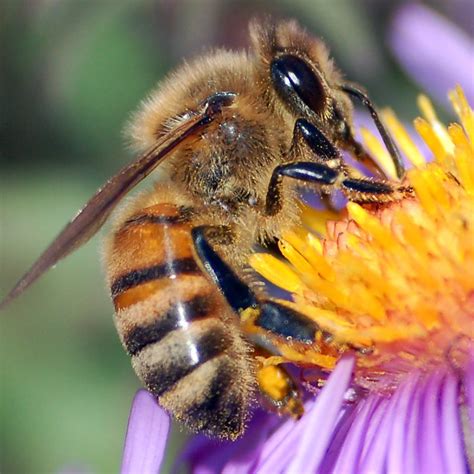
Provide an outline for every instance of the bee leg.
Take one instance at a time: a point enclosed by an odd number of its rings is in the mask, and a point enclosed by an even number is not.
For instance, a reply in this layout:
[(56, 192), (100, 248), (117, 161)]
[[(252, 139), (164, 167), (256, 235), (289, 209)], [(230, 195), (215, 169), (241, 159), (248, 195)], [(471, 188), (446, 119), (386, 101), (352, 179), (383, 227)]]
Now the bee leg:
[(287, 177), (307, 183), (313, 183), (324, 188), (339, 188), (351, 200), (358, 202), (381, 202), (394, 201), (412, 192), (411, 187), (397, 186), (385, 181), (368, 178), (354, 178), (350, 176), (337, 149), (324, 135), (321, 131), (304, 119), (298, 119), (295, 125), (295, 140), (303, 140), (308, 145), (315, 155), (316, 162), (302, 161), (291, 162), (279, 165), (273, 170), (266, 196), (265, 211), (266, 216), (274, 216), (282, 209), (281, 190), (283, 177)]
[(266, 198), (265, 211), (267, 216), (275, 216), (280, 210), (282, 205), (281, 198), (281, 183), (284, 176), (308, 183), (313, 183), (322, 186), (338, 188), (352, 201), (361, 203), (370, 202), (379, 203), (396, 201), (413, 193), (413, 189), (408, 186), (395, 186), (388, 182), (375, 180), (370, 178), (353, 178), (347, 175), (346, 170), (337, 170), (321, 163), (305, 162), (295, 162), (277, 166), (274, 170), (271, 178)]
[(205, 270), (217, 286), (219, 287), (231, 308), (238, 314), (243, 310), (249, 308), (256, 308), (258, 304), (257, 298), (252, 290), (236, 274), (214, 249), (208, 240), (219, 241), (222, 243), (230, 243), (232, 239), (232, 234), (230, 229), (225, 226), (203, 226), (194, 227), (191, 232), (195, 250)]
[[(314, 342), (316, 332), (321, 330), (313, 320), (276, 301), (269, 299), (258, 297), (250, 287), (238, 277), (232, 269), (213, 248), (209, 241), (209, 237), (229, 232), (225, 226), (198, 226), (192, 229), (192, 236), (195, 250), (205, 270), (214, 282), (220, 289), (229, 304), (237, 315), (241, 315), (245, 312), (252, 310), (255, 325), (282, 338), (290, 338), (296, 341), (309, 344)], [(330, 334), (322, 331), (322, 337), (331, 338)]]
[[(293, 142), (289, 153), (290, 157), (299, 156), (301, 147), (309, 147), (316, 162), (295, 162), (291, 159), (289, 163), (277, 166), (274, 170), (271, 178), (267, 192), (265, 208), (265, 216), (274, 216), (280, 211), (282, 206), (281, 197), (281, 190), (282, 178), (286, 176), (306, 182), (310, 182), (321, 185), (333, 185), (335, 182), (339, 173), (338, 169), (342, 168), (342, 158), (338, 150), (324, 135), (319, 129), (305, 119), (300, 118), (295, 121), (293, 133)], [(302, 170), (306, 163), (308, 165), (307, 172), (303, 171), (299, 174), (298, 169)], [(330, 199), (326, 198), (325, 203), (330, 203)]]
[(341, 189), (348, 199), (354, 202), (365, 203), (379, 203), (396, 201), (412, 194), (413, 192), (413, 188), (409, 186), (394, 186), (388, 182), (380, 181), (368, 178), (359, 178), (345, 177), (340, 184)]
[(336, 166), (342, 163), (342, 157), (339, 151), (326, 137), (317, 127), (304, 118), (300, 118), (296, 120), (293, 131), (293, 140), (290, 152), (297, 156), (300, 147), (309, 147), (315, 159), (319, 162), (329, 164), (332, 166)]
[(265, 214), (268, 216), (275, 216), (281, 210), (282, 202), (281, 190), (283, 177), (289, 177), (307, 183), (313, 183), (319, 185), (331, 186), (335, 184), (339, 175), (339, 171), (321, 163), (309, 162), (293, 162), (285, 164), (278, 165), (273, 171), (267, 192), (265, 206)]
[[(319, 129), (305, 119), (301, 118), (295, 122), (293, 137), (293, 149), (297, 152), (298, 146), (304, 145), (309, 146), (317, 159), (322, 162), (327, 162), (333, 167), (342, 164), (343, 158), (338, 150), (324, 135)], [(344, 133), (344, 141), (340, 144), (354, 156), (354, 158), (365, 166), (379, 178), (384, 179), (388, 178), (378, 162), (370, 155), (360, 143), (356, 141), (349, 126), (346, 126), (346, 130)], [(334, 163), (330, 163), (331, 159)]]
[[(222, 292), (228, 303), (237, 315), (244, 318), (248, 313), (252, 314), (254, 324), (280, 338), (291, 338), (300, 342), (311, 344), (315, 341), (316, 332), (320, 330), (316, 323), (303, 315), (271, 299), (258, 298), (249, 286), (243, 282), (213, 248), (209, 241), (215, 239), (220, 240), (229, 238), (229, 229), (223, 226), (199, 226), (192, 229), (192, 236), (195, 250), (205, 270)], [(303, 413), (303, 406), (298, 388), (291, 376), (282, 365), (266, 365), (261, 362), (257, 362), (256, 377), (264, 403), (272, 410), (282, 414), (286, 414), (299, 419)], [(255, 356), (262, 358), (273, 354), (261, 346), (258, 342), (254, 342)], [(328, 333), (322, 332), (323, 336), (331, 337)]]
[[(408, 186), (398, 185), (382, 179), (368, 178), (357, 178), (351, 177), (348, 168), (344, 165), (342, 157), (336, 146), (332, 144), (318, 128), (304, 119), (299, 119), (295, 122), (293, 147), (301, 146), (302, 143), (306, 144), (314, 154), (319, 163), (327, 167), (326, 171), (317, 176), (317, 170), (313, 167), (314, 172), (306, 173), (306, 178), (302, 166), (299, 172), (294, 168), (283, 171), (295, 179), (307, 180), (318, 184), (337, 187), (351, 200), (357, 202), (381, 202), (394, 201), (413, 193), (413, 189)], [(367, 97), (363, 96), (369, 107), (379, 130), (392, 157), (399, 177), (403, 176), (404, 170), (398, 150), (381, 122), (373, 106)], [(354, 141), (359, 151), (369, 157), (361, 145)]]
[(277, 365), (266, 365), (264, 359), (274, 355), (270, 351), (255, 343), (254, 347), (258, 362), (256, 373), (256, 377), (263, 404), (269, 411), (273, 411), (281, 415), (288, 415), (296, 419), (300, 419), (304, 412), (304, 408), (301, 397), (301, 394), (297, 384), (291, 375), (281, 364)]

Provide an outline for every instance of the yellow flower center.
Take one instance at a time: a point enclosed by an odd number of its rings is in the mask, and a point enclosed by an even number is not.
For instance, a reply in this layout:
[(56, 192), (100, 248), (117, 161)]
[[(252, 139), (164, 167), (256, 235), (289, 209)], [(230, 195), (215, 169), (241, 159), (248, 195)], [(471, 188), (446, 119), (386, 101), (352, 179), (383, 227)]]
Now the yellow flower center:
[[(415, 127), (433, 154), (434, 160), (428, 163), (393, 113), (386, 111), (384, 117), (395, 139), (413, 167), (407, 174), (407, 182), (415, 189), (415, 197), (394, 203), (381, 205), (360, 205), (349, 202), (339, 215), (303, 208), (303, 226), (286, 234), (279, 245), (287, 263), (266, 254), (254, 254), (251, 265), (268, 280), (293, 293), (293, 301), (285, 303), (315, 320), (322, 330), (332, 334), (335, 340), (326, 344), (318, 334), (314, 345), (305, 349), (285, 342), (278, 346), (283, 356), (270, 363), (286, 361), (332, 368), (342, 351), (356, 348), (357, 358), (356, 380), (362, 387), (390, 390), (398, 385), (406, 374), (415, 370), (431, 370), (441, 365), (462, 366), (474, 344), (474, 115), (461, 89), (457, 89), (449, 95), (461, 122), (446, 127), (439, 122), (428, 99), (422, 96), (418, 102), (425, 118), (415, 119)], [(373, 135), (364, 130), (365, 144), (392, 176), (393, 167), (385, 150)]]

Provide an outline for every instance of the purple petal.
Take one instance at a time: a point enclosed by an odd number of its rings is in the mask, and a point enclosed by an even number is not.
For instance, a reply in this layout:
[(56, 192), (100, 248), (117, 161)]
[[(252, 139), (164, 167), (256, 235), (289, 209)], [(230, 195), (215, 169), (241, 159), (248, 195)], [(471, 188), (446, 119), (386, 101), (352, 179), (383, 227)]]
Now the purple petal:
[(315, 472), (317, 469), (326, 451), (339, 415), (344, 398), (344, 395), (351, 381), (354, 364), (354, 357), (350, 355), (341, 358), (318, 397), (310, 412), (306, 414), (306, 425), (313, 427), (312, 432), (318, 435), (314, 437), (306, 435), (301, 438), (298, 446), (292, 461), (286, 470), (287, 473), (308, 472)]
[(133, 401), (128, 423), (121, 468), (121, 474), (134, 474), (138, 473), (145, 474), (149, 473), (154, 474), (158, 473), (163, 459), (170, 426), (170, 419), (168, 415), (157, 403), (154, 397), (147, 390), (140, 389), (136, 394)]
[(223, 465), (232, 457), (234, 450), (231, 445), (226, 444), (222, 446), (216, 446), (205, 453), (193, 463), (191, 472), (194, 474), (217, 474), (221, 473)]
[(361, 466), (361, 472), (370, 472), (372, 473), (383, 472), (387, 461), (388, 450), (391, 449), (390, 440), (393, 425), (397, 415), (401, 397), (403, 391), (397, 390), (387, 403), (381, 402), (376, 410), (379, 415), (383, 414), (383, 416), (378, 424), (377, 429), (374, 430), (372, 439), (366, 441)]
[(411, 404), (406, 430), (404, 466), (403, 472), (419, 472), (419, 444), (423, 436), (422, 429), (422, 405), (425, 385), (422, 383), (418, 383), (415, 387)]
[(332, 472), (342, 447), (350, 432), (350, 429), (353, 425), (360, 411), (358, 410), (359, 406), (364, 404), (364, 401), (360, 401), (359, 403), (355, 403), (346, 407), (346, 409), (341, 412), (341, 417), (337, 425), (334, 430), (334, 434), (329, 444), (329, 446), (323, 460), (318, 469), (318, 474), (323, 474)]
[(190, 438), (186, 444), (184, 449), (181, 453), (174, 467), (173, 472), (178, 471), (181, 467), (181, 463), (189, 462), (194, 459), (198, 457), (200, 453), (207, 453), (211, 450), (217, 448), (218, 442), (214, 440), (208, 438), (203, 435), (195, 435)]
[(251, 472), (251, 468), (256, 462), (258, 458), (269, 433), (279, 421), (277, 417), (267, 414), (259, 413), (252, 419), (252, 423), (249, 429), (247, 435), (242, 438), (238, 443), (230, 461), (227, 462), (222, 470), (222, 474), (237, 474), (245, 472)]
[[(278, 468), (286, 464), (291, 456), (291, 452), (298, 441), (302, 426), (302, 419), (298, 422), (290, 419), (285, 422), (272, 434), (264, 445), (257, 463), (253, 470), (259, 474), (272, 474), (276, 472)], [(311, 402), (305, 405), (305, 409), (311, 406)]]
[(415, 373), (410, 376), (409, 380), (398, 389), (400, 392), (400, 397), (393, 424), (390, 442), (390, 446), (387, 453), (387, 468), (388, 472), (404, 472), (404, 460), (406, 453), (406, 440), (407, 428), (410, 417), (411, 407), (417, 384), (419, 381), (419, 374)]
[(468, 410), (468, 417), (470, 424), (470, 432), (473, 433), (474, 431), (474, 351), (471, 351), (469, 359), (464, 377), (463, 384), (464, 389), (465, 393)]
[(372, 415), (380, 400), (380, 398), (376, 396), (372, 396), (361, 402), (359, 404), (356, 414), (355, 420), (341, 449), (335, 466), (333, 472), (354, 472), (360, 458), (364, 441), (364, 436), (366, 432), (368, 424), (372, 421)]
[(452, 472), (461, 473), (465, 471), (465, 464), (463, 452), (463, 443), (462, 434), (459, 416), (458, 399), (459, 395), (458, 380), (454, 375), (450, 374), (446, 379), (443, 389), (441, 404), (442, 425), (441, 432), (443, 438), (442, 443), (446, 468), (446, 472)]
[(423, 416), (421, 432), (423, 437), (419, 451), (420, 461), (420, 469), (422, 472), (439, 473), (447, 472), (444, 465), (442, 454), (441, 426), (439, 408), (439, 400), (443, 383), (444, 374), (438, 373), (434, 373), (425, 385), (423, 405)]
[[(238, 440), (233, 443), (228, 441), (222, 441), (210, 439), (203, 435), (195, 435), (190, 441), (174, 467), (173, 472), (182, 472), (182, 464), (186, 464), (190, 467), (192, 474), (216, 474), (221, 473), (223, 467), (234, 454), (241, 440)], [(248, 432), (245, 436), (249, 436)]]
[(192, 437), (174, 467), (173, 472), (182, 472), (182, 464), (187, 464), (194, 474), (210, 474), (238, 472), (248, 472), (259, 457), (260, 451), (269, 433), (279, 422), (279, 418), (259, 410), (253, 417), (244, 436), (234, 442), (213, 440), (201, 435)]
[(268, 440), (265, 444), (260, 457), (254, 469), (258, 474), (271, 474), (282, 471), (286, 465), (290, 462), (302, 438), (309, 430), (310, 433), (312, 429), (308, 422), (308, 416), (315, 404), (315, 400), (305, 404), (305, 414), (300, 421), (289, 420), (280, 427)]
[(389, 36), (390, 46), (401, 63), (419, 84), (439, 101), (448, 105), (447, 92), (457, 84), (462, 86), (470, 103), (474, 103), (474, 79), (473, 75), (474, 59), (474, 45), (472, 39), (445, 18), (434, 11), (417, 3), (408, 3), (399, 9), (394, 18)]
[[(305, 415), (300, 421), (289, 420), (282, 425), (268, 440), (263, 447), (260, 458), (254, 468), (254, 472), (261, 474), (270, 474), (281, 471), (290, 461), (295, 451), (299, 441), (309, 427), (305, 422)], [(310, 402), (305, 405), (306, 415), (315, 402)]]
[(203, 435), (196, 435), (191, 437), (182, 453), (181, 453), (173, 467), (172, 472), (177, 473), (183, 471), (183, 464), (190, 466), (193, 473), (199, 472), (204, 473), (217, 473), (225, 461), (224, 456), (228, 456), (230, 451), (228, 443), (210, 439)]
[(365, 436), (361, 441), (362, 443), (362, 451), (360, 456), (360, 460), (359, 465), (369, 454), (371, 448), (375, 442), (376, 437), (379, 432), (380, 428), (384, 421), (387, 416), (387, 413), (390, 406), (390, 399), (387, 399), (381, 396), (378, 396), (379, 402), (371, 415)]

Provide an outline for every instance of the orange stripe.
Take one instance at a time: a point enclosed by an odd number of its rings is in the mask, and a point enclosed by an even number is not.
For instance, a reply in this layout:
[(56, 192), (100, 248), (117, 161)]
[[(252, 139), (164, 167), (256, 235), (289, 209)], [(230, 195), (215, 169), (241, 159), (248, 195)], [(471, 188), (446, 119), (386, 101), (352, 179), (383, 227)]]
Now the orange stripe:
[[(112, 286), (125, 277), (143, 269), (162, 266), (169, 262), (178, 264), (182, 261), (194, 261), (193, 246), (191, 234), (191, 223), (186, 221), (189, 217), (186, 213), (186, 208), (164, 203), (151, 206), (136, 212), (124, 222), (114, 236), (112, 254), (108, 267), (108, 275)], [(173, 279), (163, 277), (147, 280), (125, 289), (114, 297), (114, 303), (116, 311), (120, 311), (145, 301), (160, 292), (166, 300), (165, 292), (177, 293), (182, 290), (186, 293), (191, 281), (187, 272), (183, 272)], [(173, 218), (181, 216), (185, 218), (183, 222), (162, 223), (159, 218)], [(205, 280), (205, 288), (210, 285), (198, 269), (194, 277)], [(153, 223), (150, 217), (157, 218)]]
[(144, 268), (166, 263), (167, 261), (192, 257), (192, 241), (189, 224), (183, 223), (170, 225), (142, 222), (132, 226), (125, 224), (114, 236), (112, 255), (109, 265), (109, 274), (111, 279), (115, 280), (121, 276), (138, 268)]
[(124, 309), (139, 302), (143, 301), (158, 292), (165, 291), (168, 289), (172, 281), (168, 279), (152, 281), (130, 289), (114, 298), (114, 303), (116, 311)]

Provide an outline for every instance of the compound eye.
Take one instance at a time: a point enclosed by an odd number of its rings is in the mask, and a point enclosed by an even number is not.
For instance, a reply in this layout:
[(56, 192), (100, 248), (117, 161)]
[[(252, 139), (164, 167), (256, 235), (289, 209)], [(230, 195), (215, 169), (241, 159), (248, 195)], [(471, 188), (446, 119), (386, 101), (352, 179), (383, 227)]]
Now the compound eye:
[(325, 103), (325, 91), (323, 85), (320, 80), (305, 61), (293, 55), (284, 55), (272, 61), (270, 68), (273, 82), (277, 91), (286, 102), (294, 102), (294, 93), (309, 108), (316, 113), (320, 113), (324, 109)]

